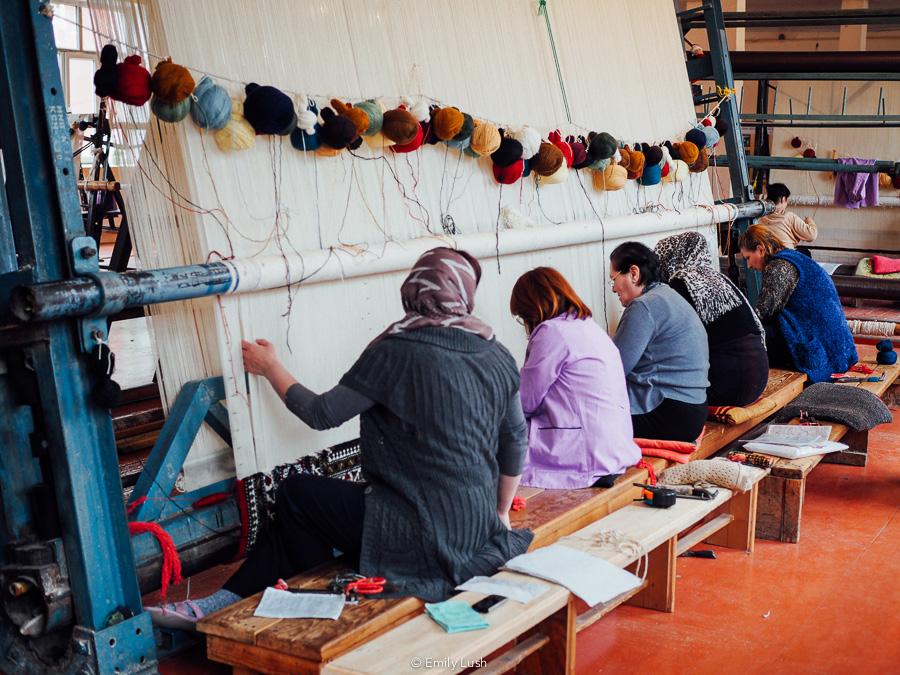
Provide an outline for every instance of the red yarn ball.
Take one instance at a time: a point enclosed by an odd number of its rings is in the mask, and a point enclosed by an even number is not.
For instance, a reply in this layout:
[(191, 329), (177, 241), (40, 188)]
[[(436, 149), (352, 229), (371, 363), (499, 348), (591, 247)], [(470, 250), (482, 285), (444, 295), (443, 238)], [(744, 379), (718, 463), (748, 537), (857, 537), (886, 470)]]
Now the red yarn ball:
[(123, 62), (117, 65), (118, 77), (117, 85), (112, 98), (130, 105), (141, 106), (147, 102), (151, 95), (151, 76), (148, 70), (141, 66), (141, 57), (137, 55), (130, 55)]
[(701, 121), (703, 125), (709, 127), (709, 126), (713, 126), (713, 120), (709, 118), (705, 118)]
[(812, 148), (808, 148), (804, 150), (803, 155), (804, 158), (814, 158), (816, 157), (816, 153), (814, 149)]
[(800, 148), (802, 145), (802, 141), (799, 137), (795, 137), (790, 140), (791, 147), (796, 148)]

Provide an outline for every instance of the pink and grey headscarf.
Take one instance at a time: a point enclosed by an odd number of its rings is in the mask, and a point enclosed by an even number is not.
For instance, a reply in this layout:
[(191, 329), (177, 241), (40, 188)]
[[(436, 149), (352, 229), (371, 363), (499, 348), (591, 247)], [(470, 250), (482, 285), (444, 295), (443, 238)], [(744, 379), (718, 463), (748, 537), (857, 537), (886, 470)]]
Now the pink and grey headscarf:
[(418, 259), (401, 287), (401, 297), (406, 314), (404, 318), (392, 324), (374, 340), (372, 344), (390, 336), (427, 327), (451, 327), (475, 334), (489, 341), (493, 336), (493, 329), (471, 313), (474, 307), (474, 298), (480, 275), (480, 269), (476, 269), (477, 262), (473, 265), (473, 259), (451, 248), (439, 247), (426, 252)]

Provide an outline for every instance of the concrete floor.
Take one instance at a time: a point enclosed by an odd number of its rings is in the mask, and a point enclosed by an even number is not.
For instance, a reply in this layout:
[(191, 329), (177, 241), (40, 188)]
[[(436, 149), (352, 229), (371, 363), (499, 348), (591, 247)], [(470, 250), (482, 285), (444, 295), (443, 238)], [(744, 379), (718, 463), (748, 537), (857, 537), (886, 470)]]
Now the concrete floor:
[[(730, 673), (803, 673), (900, 672), (900, 621), (898, 617), (900, 565), (900, 416), (895, 413), (894, 422), (871, 432), (869, 465), (864, 468), (822, 464), (808, 478), (800, 544), (788, 544), (757, 540), (754, 555), (702, 545), (696, 548), (715, 548), (718, 560), (679, 558), (675, 614), (668, 614), (622, 606), (577, 637), (577, 669), (578, 674), (634, 672), (709, 674)], [(166, 675), (228, 673), (228, 669), (206, 661), (202, 648), (162, 663), (159, 670)], [(223, 566), (194, 579), (191, 594), (195, 597), (215, 589), (231, 569)], [(183, 587), (171, 590), (171, 597), (183, 598)]]

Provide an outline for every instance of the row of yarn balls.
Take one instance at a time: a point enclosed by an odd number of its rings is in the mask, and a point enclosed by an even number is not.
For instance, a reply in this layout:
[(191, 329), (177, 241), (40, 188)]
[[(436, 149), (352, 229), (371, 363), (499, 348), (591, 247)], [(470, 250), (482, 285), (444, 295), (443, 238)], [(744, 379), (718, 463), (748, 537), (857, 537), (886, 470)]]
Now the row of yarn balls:
[(555, 130), (544, 139), (532, 126), (504, 129), (451, 107), (430, 106), (423, 101), (387, 110), (376, 99), (350, 104), (332, 98), (330, 106), (319, 111), (315, 102), (308, 99), (301, 103), (299, 114), (291, 97), (271, 85), (246, 84), (244, 101), (232, 99), (226, 90), (207, 75), (197, 84), (188, 69), (167, 59), (158, 63), (152, 76), (135, 54), (119, 62), (116, 47), (106, 44), (101, 53), (100, 66), (94, 75), (95, 94), (139, 107), (149, 100), (152, 113), (163, 122), (178, 123), (189, 115), (197, 126), (212, 131), (217, 144), (222, 151), (249, 149), (258, 135), (287, 135), (295, 148), (328, 156), (359, 147), (363, 141), (376, 148), (389, 148), (396, 153), (411, 153), (423, 145), (443, 142), (473, 157), (490, 156), (496, 182), (509, 185), (533, 173), (540, 183), (551, 184), (565, 182), (569, 169), (594, 169), (594, 186), (600, 190), (619, 190), (631, 179), (645, 185), (684, 180), (692, 172), (703, 172), (709, 167), (709, 153), (728, 129), (721, 119), (707, 119), (686, 133), (684, 142), (676, 143), (623, 145), (606, 132), (564, 138)]

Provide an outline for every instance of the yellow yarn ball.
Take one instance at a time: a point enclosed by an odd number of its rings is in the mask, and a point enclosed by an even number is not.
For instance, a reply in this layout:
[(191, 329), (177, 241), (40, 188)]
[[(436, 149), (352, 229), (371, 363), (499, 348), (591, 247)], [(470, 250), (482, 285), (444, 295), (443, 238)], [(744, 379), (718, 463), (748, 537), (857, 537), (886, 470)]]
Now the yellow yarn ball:
[(542, 185), (563, 183), (567, 180), (569, 171), (568, 167), (564, 160), (562, 164), (553, 174), (546, 176), (541, 176), (535, 173), (535, 180)]
[(236, 151), (249, 149), (255, 144), (256, 134), (253, 128), (243, 115), (243, 103), (237, 99), (232, 99), (232, 111), (230, 119), (226, 125), (214, 133), (214, 139), (220, 150), (225, 151), (236, 150)]
[(621, 189), (625, 186), (627, 179), (627, 170), (618, 164), (612, 163), (602, 171), (593, 171), (593, 184), (596, 190), (601, 191), (615, 191)]
[(315, 152), (319, 155), (325, 157), (334, 157), (339, 156), (342, 150), (337, 148), (333, 148), (324, 144), (322, 144)]
[(395, 144), (395, 143), (386, 137), (380, 132), (379, 132), (371, 136), (363, 136), (363, 139), (369, 147), (375, 150), (380, 150), (385, 149)]

